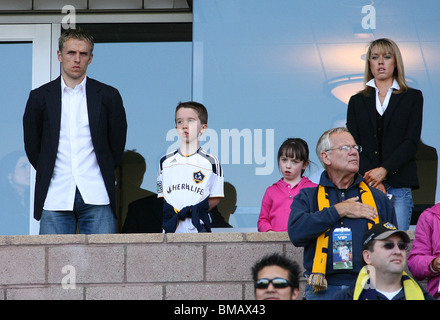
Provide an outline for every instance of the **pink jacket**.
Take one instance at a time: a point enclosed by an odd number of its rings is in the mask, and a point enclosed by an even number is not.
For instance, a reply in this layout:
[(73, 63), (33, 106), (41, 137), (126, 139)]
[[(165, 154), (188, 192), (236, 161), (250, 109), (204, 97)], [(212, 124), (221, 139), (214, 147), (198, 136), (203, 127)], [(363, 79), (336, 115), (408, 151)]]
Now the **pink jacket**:
[(302, 177), (299, 183), (293, 187), (292, 187), (282, 179), (267, 188), (263, 197), (261, 209), (257, 225), (258, 225), (258, 231), (263, 232), (271, 231), (286, 232), (289, 217), (291, 209), (290, 208), (293, 198), (297, 195), (302, 188), (313, 187), (318, 186), (306, 177)]
[(414, 243), (408, 258), (408, 268), (415, 278), (420, 281), (428, 277), (427, 291), (434, 297), (438, 296), (438, 292), (440, 277), (440, 273), (433, 273), (430, 268), (430, 264), (435, 257), (440, 257), (440, 202), (433, 206), (423, 211), (419, 218), (416, 226)]

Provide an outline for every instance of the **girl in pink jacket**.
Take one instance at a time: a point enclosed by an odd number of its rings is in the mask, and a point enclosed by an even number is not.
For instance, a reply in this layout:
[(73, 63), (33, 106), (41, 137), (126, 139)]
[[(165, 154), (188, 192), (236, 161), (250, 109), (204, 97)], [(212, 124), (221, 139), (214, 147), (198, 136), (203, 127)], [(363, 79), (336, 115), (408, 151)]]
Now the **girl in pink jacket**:
[(423, 211), (418, 220), (415, 232), (415, 238), (413, 242), (413, 246), (408, 257), (408, 268), (415, 278), (420, 281), (426, 278), (428, 279), (427, 290), (435, 299), (440, 299), (440, 222), (440, 202), (433, 206)]
[(316, 187), (317, 185), (302, 175), (309, 164), (309, 151), (307, 143), (303, 140), (299, 138), (288, 138), (280, 147), (278, 153), (278, 164), (283, 177), (271, 186), (267, 188), (262, 201), (261, 209), (258, 221), (258, 231), (263, 232), (272, 231), (283, 232), (287, 232), (287, 225), (290, 213), (290, 206), (294, 197), (299, 193), (300, 189), (307, 187)]

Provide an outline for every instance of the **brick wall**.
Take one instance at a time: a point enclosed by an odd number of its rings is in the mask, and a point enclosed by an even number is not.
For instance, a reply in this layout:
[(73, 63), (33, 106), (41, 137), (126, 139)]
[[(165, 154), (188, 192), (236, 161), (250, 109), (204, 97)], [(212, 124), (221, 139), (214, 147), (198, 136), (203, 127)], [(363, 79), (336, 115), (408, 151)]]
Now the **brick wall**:
[(0, 236), (0, 299), (14, 300), (19, 299), (201, 299), (254, 299), (250, 270), (254, 262), (267, 253), (278, 252), (286, 254), (299, 261), (302, 257), (302, 250), (294, 247), (290, 242), (286, 233), (213, 233), (209, 234), (127, 234), (101, 235)]
[[(210, 299), (250, 300), (255, 299), (250, 267), (266, 253), (280, 252), (296, 260), (302, 268), (302, 248), (297, 248), (292, 245), (286, 233), (211, 233), (209, 234), (130, 234), (96, 235), (0, 236), (0, 300), (51, 299), (77, 299), (84, 300), (107, 299), (189, 300)], [(302, 278), (301, 292), (305, 284)]]

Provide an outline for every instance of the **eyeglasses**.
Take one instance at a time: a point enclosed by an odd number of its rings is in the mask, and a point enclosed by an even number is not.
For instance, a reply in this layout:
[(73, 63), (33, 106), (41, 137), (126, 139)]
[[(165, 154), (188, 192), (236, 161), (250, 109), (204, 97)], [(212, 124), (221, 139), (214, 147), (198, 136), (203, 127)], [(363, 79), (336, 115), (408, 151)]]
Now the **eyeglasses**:
[(401, 242), (396, 243), (392, 242), (385, 242), (383, 246), (386, 250), (392, 250), (397, 245), (400, 251), (401, 250), (406, 250), (408, 246), (408, 244)]
[(287, 280), (283, 278), (277, 278), (279, 277), (272, 279), (262, 278), (258, 280), (255, 284), (255, 288), (258, 289), (264, 289), (268, 288), (269, 284), (272, 283), (273, 287), (276, 288), (286, 288), (289, 286), (291, 286), (291, 283)]
[(333, 150), (338, 150), (346, 152), (349, 152), (352, 148), (356, 150), (359, 153), (363, 152), (362, 151), (362, 147), (359, 145), (346, 145), (335, 148), (328, 149), (323, 151), (327, 152)]

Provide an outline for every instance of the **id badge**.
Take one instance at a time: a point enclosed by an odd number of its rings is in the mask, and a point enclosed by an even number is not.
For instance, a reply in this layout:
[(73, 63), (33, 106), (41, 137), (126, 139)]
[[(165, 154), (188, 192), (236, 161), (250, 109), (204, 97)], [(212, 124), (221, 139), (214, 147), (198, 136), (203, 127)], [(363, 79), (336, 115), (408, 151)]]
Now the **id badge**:
[(342, 228), (336, 228), (333, 232), (333, 269), (338, 270), (349, 269), (353, 269), (353, 256), (352, 237), (352, 233), (350, 228), (340, 227)]

